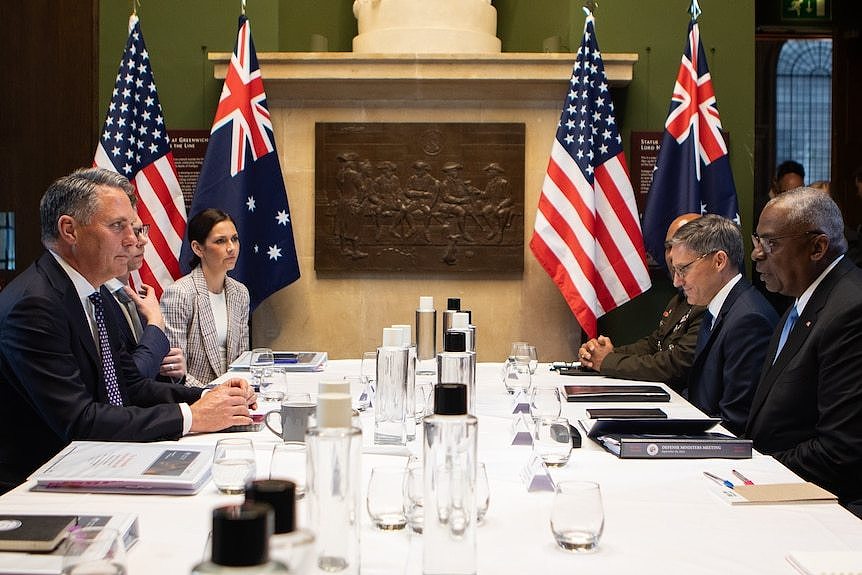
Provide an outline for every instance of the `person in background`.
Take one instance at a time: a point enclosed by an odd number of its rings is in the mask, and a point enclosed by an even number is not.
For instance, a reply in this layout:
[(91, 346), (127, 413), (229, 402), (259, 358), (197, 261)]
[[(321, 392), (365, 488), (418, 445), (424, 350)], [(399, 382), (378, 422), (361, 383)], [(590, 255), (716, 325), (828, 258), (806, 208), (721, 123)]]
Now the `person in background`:
[(766, 349), (766, 358), (752, 405), (746, 432), (757, 450), (773, 456), (804, 479), (816, 483), (838, 496), (840, 503), (862, 518), (862, 350), (862, 271), (845, 256), (847, 246), (843, 233), (843, 220), (839, 207), (826, 195), (810, 188), (800, 188), (771, 200), (764, 209), (753, 237), (752, 258), (768, 289), (793, 298), (793, 304), (783, 316)]
[(737, 435), (744, 430), (756, 384), (766, 353), (766, 346), (777, 322), (777, 314), (761, 293), (743, 278), (744, 250), (740, 230), (734, 222), (718, 215), (708, 214), (681, 227), (672, 238), (671, 256), (673, 264), (674, 285), (683, 290), (689, 303), (708, 307), (701, 321), (694, 358), (685, 395), (692, 404), (708, 415), (722, 418), (722, 425)]
[(185, 350), (187, 362), (186, 386), (203, 387), (226, 372), (229, 364), (249, 348), (249, 294), (246, 286), (226, 275), (235, 267), (240, 249), (239, 239), (233, 219), (221, 210), (210, 208), (202, 211), (190, 219), (187, 226), (187, 235), (193, 254), (190, 264), (191, 271), (166, 289), (162, 297), (161, 306), (166, 322), (167, 334), (172, 346)]
[(779, 165), (776, 171), (776, 176), (773, 188), (770, 192), (770, 199), (785, 192), (804, 185), (805, 172), (803, 166), (799, 163), (791, 160), (787, 160)]
[(77, 171), (50, 184), (40, 202), (41, 240), (47, 250), (0, 293), (0, 489), (19, 483), (73, 440), (140, 441), (176, 439), (190, 432), (218, 431), (234, 425), (250, 425), (249, 407), (257, 405), (255, 395), (245, 380), (235, 378), (207, 392), (143, 378), (110, 326), (117, 321), (113, 307), (104, 305), (101, 284), (126, 272), (138, 239), (132, 226), (135, 216), (131, 201), (135, 190), (125, 177), (104, 169), (92, 168)]
[(101, 289), (113, 297), (104, 300), (112, 305), (116, 304), (117, 325), (121, 341), (132, 356), (139, 371), (144, 377), (155, 378), (159, 377), (169, 381), (181, 381), (185, 375), (186, 367), (184, 354), (181, 348), (171, 348), (165, 332), (165, 323), (153, 288), (143, 283), (139, 287), (139, 294), (130, 287), (130, 274), (143, 266), (145, 247), (148, 243), (149, 225), (142, 224), (137, 214), (132, 224), (137, 240), (125, 274), (108, 280)]
[[(669, 301), (660, 319), (656, 330), (647, 336), (629, 345), (614, 347), (610, 338), (602, 335), (583, 344), (578, 352), (582, 366), (612, 377), (664, 382), (679, 392), (685, 387), (693, 360), (701, 318), (705, 310), (703, 306), (689, 304), (683, 292), (677, 292)], [(672, 274), (671, 240), (675, 232), (685, 224), (702, 216), (692, 213), (679, 216), (671, 222), (666, 235), (665, 248), (665, 257), (668, 269)]]

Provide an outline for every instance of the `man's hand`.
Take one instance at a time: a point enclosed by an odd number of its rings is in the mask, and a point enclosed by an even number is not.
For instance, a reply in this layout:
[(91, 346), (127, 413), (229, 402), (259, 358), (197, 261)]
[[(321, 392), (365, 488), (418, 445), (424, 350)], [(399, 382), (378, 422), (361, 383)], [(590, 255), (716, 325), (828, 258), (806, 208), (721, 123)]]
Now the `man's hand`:
[(187, 365), (182, 348), (176, 348), (172, 347), (163, 359), (161, 363), (159, 374), (177, 380), (181, 379), (186, 375), (187, 369)]
[(163, 316), (161, 312), (158, 299), (156, 297), (155, 290), (150, 286), (146, 284), (141, 284), (139, 288), (140, 293), (137, 293), (128, 286), (123, 288), (126, 292), (133, 300), (139, 313), (144, 319), (148, 325), (155, 325), (165, 332), (165, 324)]
[(195, 432), (214, 432), (236, 425), (248, 425), (252, 423), (248, 408), (256, 408), (256, 396), (246, 381), (238, 378), (234, 378), (214, 388), (205, 394), (190, 406), (192, 413), (192, 423), (190, 431)]
[(605, 336), (601, 335), (596, 339), (591, 339), (580, 347), (579, 354), (581, 365), (596, 371), (601, 371), (601, 365), (604, 359), (609, 353), (613, 352), (614, 347), (610, 339)]

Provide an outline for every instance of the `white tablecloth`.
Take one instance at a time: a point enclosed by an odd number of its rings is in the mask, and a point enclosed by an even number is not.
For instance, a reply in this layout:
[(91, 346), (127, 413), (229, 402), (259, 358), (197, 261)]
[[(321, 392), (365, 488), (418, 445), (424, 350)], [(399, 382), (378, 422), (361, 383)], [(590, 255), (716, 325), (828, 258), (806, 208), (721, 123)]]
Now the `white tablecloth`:
[[(736, 468), (756, 483), (792, 482), (800, 480), (771, 457), (757, 455), (751, 460), (619, 460), (588, 440), (573, 453), (568, 466), (552, 472), (555, 478), (594, 480), (601, 484), (606, 520), (599, 551), (589, 555), (573, 554), (558, 549), (548, 526), (553, 494), (527, 492), (518, 474), (530, 457), (531, 447), (510, 445), (511, 400), (500, 383), (500, 364), (481, 364), (478, 369), (479, 458), (486, 463), (491, 493), (490, 509), (478, 532), (479, 574), (565, 573), (594, 574), (795, 574), (785, 558), (790, 551), (841, 551), (862, 549), (862, 522), (836, 504), (733, 506), (721, 500), (702, 472), (707, 470), (728, 479)], [(185, 575), (201, 559), (213, 507), (242, 501), (240, 496), (219, 495), (212, 483), (192, 497), (36, 493), (25, 484), (0, 498), (0, 513), (66, 512), (95, 514), (134, 513), (140, 518), (141, 541), (128, 553), (130, 575)], [(421, 573), (421, 535), (375, 531), (363, 509), (362, 573)], [(359, 374), (359, 361), (331, 361), (322, 373), (288, 374), (282, 383), (288, 390), (315, 393), (318, 381)], [(268, 477), (270, 450), (281, 439), (265, 429), (252, 434), (258, 458), (258, 477)], [(363, 481), (365, 485), (374, 465), (404, 461), (411, 448), (363, 455)], [(671, 403), (659, 405), (673, 418), (702, 415), (673, 392)], [(538, 368), (535, 380), (559, 383), (617, 380), (559, 376), (542, 363)], [(571, 421), (584, 417), (584, 410), (592, 404), (570, 403), (562, 407)], [(180, 443), (213, 443), (224, 434), (186, 436)], [(368, 414), (362, 422), (369, 432), (373, 422)]]

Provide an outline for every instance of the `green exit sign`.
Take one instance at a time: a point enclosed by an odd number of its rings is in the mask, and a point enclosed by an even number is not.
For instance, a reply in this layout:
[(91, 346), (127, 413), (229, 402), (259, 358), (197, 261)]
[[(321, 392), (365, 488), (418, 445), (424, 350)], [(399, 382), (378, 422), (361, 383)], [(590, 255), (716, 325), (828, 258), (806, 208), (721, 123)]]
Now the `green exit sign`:
[(832, 0), (782, 0), (782, 20), (809, 20), (826, 21), (831, 20), (831, 8)]

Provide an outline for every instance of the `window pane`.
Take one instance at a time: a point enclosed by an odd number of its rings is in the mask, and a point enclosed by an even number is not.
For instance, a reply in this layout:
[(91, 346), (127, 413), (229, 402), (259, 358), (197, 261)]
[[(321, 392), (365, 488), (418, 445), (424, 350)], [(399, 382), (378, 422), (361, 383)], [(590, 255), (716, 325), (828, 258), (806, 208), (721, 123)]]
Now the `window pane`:
[(0, 212), (0, 270), (15, 270), (15, 247), (14, 212)]

